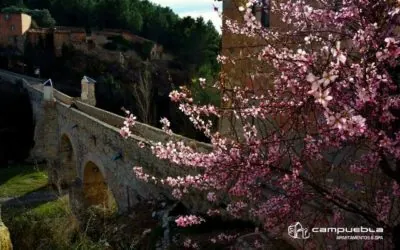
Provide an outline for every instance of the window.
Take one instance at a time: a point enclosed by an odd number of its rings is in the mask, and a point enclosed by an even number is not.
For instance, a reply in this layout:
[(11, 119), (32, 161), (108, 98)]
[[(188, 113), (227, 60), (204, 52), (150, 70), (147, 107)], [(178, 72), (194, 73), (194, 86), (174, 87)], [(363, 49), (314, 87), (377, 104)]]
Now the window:
[(11, 25), (11, 28), (10, 26), (11, 31), (14, 31), (15, 29), (15, 25)]
[(231, 7), (231, 4), (232, 0), (223, 0), (223, 8)]
[(6, 21), (10, 19), (10, 15), (9, 14), (5, 14), (4, 17), (4, 18)]
[(260, 23), (261, 23), (262, 27), (269, 27), (270, 25), (270, 11), (269, 0), (258, 0), (257, 3), (254, 4), (253, 9), (253, 14)]

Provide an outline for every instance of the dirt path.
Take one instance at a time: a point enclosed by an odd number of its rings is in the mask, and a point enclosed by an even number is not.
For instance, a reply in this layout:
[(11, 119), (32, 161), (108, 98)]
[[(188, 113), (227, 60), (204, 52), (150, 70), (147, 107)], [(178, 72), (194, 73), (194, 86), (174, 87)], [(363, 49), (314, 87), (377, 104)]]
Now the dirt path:
[(49, 190), (47, 191), (39, 191), (30, 193), (22, 196), (10, 197), (0, 197), (0, 205), (5, 206), (18, 206), (27, 205), (40, 202), (45, 202), (52, 201), (58, 199), (59, 195), (54, 191)]

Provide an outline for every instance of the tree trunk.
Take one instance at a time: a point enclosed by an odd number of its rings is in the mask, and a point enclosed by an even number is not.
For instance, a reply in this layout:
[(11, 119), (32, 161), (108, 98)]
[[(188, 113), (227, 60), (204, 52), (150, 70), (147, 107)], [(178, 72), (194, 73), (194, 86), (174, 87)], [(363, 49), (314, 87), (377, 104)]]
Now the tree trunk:
[(393, 230), (393, 234), (392, 236), (393, 240), (393, 244), (394, 248), (392, 249), (400, 249), (400, 224), (399, 224), (395, 226)]

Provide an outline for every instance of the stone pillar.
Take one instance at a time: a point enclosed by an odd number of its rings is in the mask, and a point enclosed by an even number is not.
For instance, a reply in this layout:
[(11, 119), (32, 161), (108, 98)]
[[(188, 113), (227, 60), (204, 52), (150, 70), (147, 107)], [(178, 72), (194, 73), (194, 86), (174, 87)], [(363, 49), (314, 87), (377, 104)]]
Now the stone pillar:
[(53, 95), (53, 87), (50, 79), (44, 84), (42, 93), (25, 84), (25, 88), (27, 88), (30, 97), (35, 124), (34, 135), (34, 144), (29, 157), (28, 161), (39, 162), (47, 161), (50, 159), (55, 159), (58, 153), (57, 151), (58, 147), (58, 116), (56, 108), (56, 101)]
[(96, 81), (86, 76), (84, 76), (81, 81), (81, 100), (86, 103), (90, 105), (95, 106), (96, 104), (95, 89), (95, 85)]
[(32, 90), (30, 86), (26, 86), (30, 94), (35, 120), (34, 142), (34, 146), (31, 151), (29, 161), (47, 162), (47, 170), (49, 173), (49, 184), (56, 184), (56, 181), (54, 172), (58, 167), (59, 136), (58, 115), (56, 104), (56, 100), (53, 95), (53, 85), (50, 79), (43, 85), (43, 92), (41, 93), (36, 90)]
[(47, 162), (47, 170), (49, 174), (49, 184), (53, 185), (58, 186), (58, 177), (54, 173), (59, 171), (59, 137), (58, 115), (55, 98), (51, 100), (43, 100), (42, 106), (44, 113), (43, 120), (39, 129), (41, 130), (43, 143), (41, 143), (43, 147), (43, 153), (45, 158)]

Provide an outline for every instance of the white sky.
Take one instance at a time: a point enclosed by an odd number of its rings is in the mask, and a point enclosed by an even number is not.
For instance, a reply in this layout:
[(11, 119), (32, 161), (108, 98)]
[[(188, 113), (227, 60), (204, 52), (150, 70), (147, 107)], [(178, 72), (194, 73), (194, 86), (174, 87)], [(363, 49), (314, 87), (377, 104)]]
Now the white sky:
[(218, 15), (213, 8), (214, 5), (218, 7), (221, 12), (222, 8), (222, 2), (218, 2), (213, 0), (149, 0), (152, 2), (158, 4), (162, 6), (169, 7), (177, 14), (182, 17), (186, 16), (190, 16), (194, 18), (201, 16), (206, 20), (211, 20), (214, 24), (217, 30), (220, 32), (221, 28), (220, 28), (222, 23), (221, 19)]

